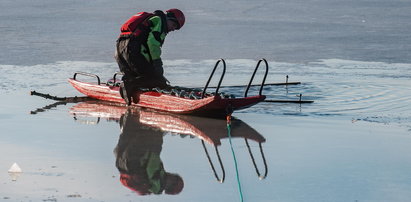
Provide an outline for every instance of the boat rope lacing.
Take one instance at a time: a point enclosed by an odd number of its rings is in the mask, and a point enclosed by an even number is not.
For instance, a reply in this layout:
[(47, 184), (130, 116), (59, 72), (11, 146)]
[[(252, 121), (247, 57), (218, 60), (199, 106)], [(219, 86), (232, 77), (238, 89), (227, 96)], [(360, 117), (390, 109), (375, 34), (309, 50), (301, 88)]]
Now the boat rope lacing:
[(203, 92), (201, 89), (191, 88), (187, 88), (176, 86), (169, 86), (171, 87), (163, 88), (164, 89), (158, 88), (139, 88), (139, 91), (144, 92), (148, 92), (153, 91), (158, 92), (164, 94), (175, 96), (183, 98), (194, 99), (200, 99), (212, 96), (216, 96), (217, 95), (221, 97), (222, 98), (228, 99), (229, 98), (234, 99), (236, 95), (226, 93), (224, 92), (213, 93), (205, 92), (207, 93), (203, 96), (202, 97)]
[(243, 196), (240, 179), (239, 176), (238, 168), (238, 164), (236, 158), (236, 157), (232, 143), (231, 138), (232, 140), (231, 133), (231, 121), (232, 115), (231, 117), (232, 111), (233, 110), (229, 108), (232, 108), (230, 107), (227, 108), (228, 113), (226, 114), (228, 114), (226, 118), (227, 122), (227, 132), (229, 139), (230, 146), (232, 154), (234, 161), (235, 168), (236, 174), (236, 176), (238, 188), (240, 199), (241, 202), (243, 202)]

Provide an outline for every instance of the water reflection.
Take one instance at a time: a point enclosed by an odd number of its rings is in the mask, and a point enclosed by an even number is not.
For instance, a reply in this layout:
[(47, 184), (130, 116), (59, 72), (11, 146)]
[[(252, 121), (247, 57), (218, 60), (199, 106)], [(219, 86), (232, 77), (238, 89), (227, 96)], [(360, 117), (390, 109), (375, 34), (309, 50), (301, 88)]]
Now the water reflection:
[[(224, 182), (225, 176), (225, 171), (222, 159), (218, 149), (221, 144), (222, 139), (228, 138), (226, 120), (162, 113), (135, 108), (128, 108), (121, 106), (98, 101), (89, 101), (76, 104), (71, 108), (70, 112), (77, 121), (88, 124), (97, 124), (102, 118), (120, 123), (121, 132), (118, 143), (114, 151), (116, 158), (116, 166), (120, 173), (120, 182), (125, 186), (141, 195), (156, 194), (179, 194), (182, 190), (184, 186), (183, 178), (177, 174), (167, 172), (160, 157), (162, 149), (164, 135), (171, 134), (176, 134), (182, 137), (189, 136), (199, 138), (201, 141), (212, 171), (216, 179), (220, 182)], [(242, 121), (234, 118), (231, 123), (231, 136), (234, 138), (244, 138), (251, 159), (257, 175), (260, 179), (264, 179), (267, 175), (268, 171), (262, 145), (267, 140), (255, 130)], [(258, 155), (253, 154), (249, 141), (257, 143), (259, 147)], [(255, 155), (262, 159), (259, 167), (256, 162)], [(214, 147), (215, 153), (209, 151), (208, 147)], [(83, 120), (87, 118), (98, 118), (94, 120)], [(214, 165), (216, 161), (219, 166)], [(258, 167), (265, 169), (262, 171)]]
[(158, 130), (152, 130), (145, 127), (141, 127), (139, 113), (133, 113), (129, 110), (120, 117), (120, 124), (121, 132), (117, 146), (115, 149), (116, 161), (116, 166), (120, 173), (120, 180), (123, 185), (141, 195), (166, 193), (167, 194), (176, 194), (180, 193), (184, 185), (183, 179), (177, 174), (170, 173), (165, 171), (160, 155), (162, 149), (163, 139), (163, 132)]

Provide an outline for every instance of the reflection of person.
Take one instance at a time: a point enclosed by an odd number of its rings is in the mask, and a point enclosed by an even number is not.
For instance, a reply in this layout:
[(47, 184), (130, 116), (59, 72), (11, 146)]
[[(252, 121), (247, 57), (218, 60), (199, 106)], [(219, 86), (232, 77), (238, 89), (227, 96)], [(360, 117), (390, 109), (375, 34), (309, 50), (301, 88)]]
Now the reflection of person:
[(161, 48), (168, 33), (175, 30), (179, 30), (185, 23), (185, 17), (181, 10), (173, 8), (165, 12), (158, 10), (153, 13), (141, 12), (133, 16), (125, 22), (121, 28), (121, 34), (117, 41), (117, 47), (115, 57), (120, 69), (124, 74), (120, 92), (128, 105), (131, 105), (131, 93), (138, 87), (152, 88), (156, 87), (163, 88), (167, 88), (167, 80), (163, 75), (163, 66), (161, 58)]
[(157, 194), (161, 194), (164, 192), (167, 194), (178, 194), (182, 191), (184, 184), (183, 180), (179, 175), (166, 172), (160, 158), (160, 154), (162, 149), (163, 137), (163, 133), (160, 131), (156, 131), (145, 127), (139, 124), (139, 114), (128, 111), (121, 117), (120, 122), (121, 132), (118, 144), (115, 150), (116, 160), (116, 165), (120, 173), (120, 180), (122, 184), (140, 195)]

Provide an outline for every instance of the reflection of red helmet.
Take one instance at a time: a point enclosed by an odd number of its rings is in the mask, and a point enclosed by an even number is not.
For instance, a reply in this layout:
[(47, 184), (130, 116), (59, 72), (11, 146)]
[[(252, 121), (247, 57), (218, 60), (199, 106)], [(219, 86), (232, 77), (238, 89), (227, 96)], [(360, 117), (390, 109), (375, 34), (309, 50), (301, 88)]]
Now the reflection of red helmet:
[(142, 180), (140, 176), (135, 175), (121, 174), (120, 176), (120, 180), (123, 185), (131, 190), (135, 192), (139, 195), (147, 195), (152, 193), (149, 190), (149, 186), (147, 183), (141, 182), (145, 180)]
[(179, 175), (170, 173), (167, 173), (166, 176), (166, 181), (165, 190), (164, 190), (166, 194), (174, 195), (179, 194), (182, 190), (184, 186), (184, 184), (183, 180)]
[(166, 11), (167, 12), (167, 16), (172, 19), (175, 19), (178, 24), (178, 28), (176, 29), (179, 29), (184, 25), (185, 21), (185, 17), (182, 11), (178, 9), (174, 8), (170, 9)]

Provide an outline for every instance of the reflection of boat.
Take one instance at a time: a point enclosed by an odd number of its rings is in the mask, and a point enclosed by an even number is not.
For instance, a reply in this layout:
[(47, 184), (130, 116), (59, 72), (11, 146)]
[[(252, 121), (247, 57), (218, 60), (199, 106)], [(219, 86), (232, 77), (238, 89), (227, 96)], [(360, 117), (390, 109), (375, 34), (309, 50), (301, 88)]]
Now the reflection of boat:
[[(226, 122), (222, 120), (203, 117), (169, 114), (133, 108), (134, 113), (138, 114), (136, 119), (134, 125), (139, 125), (151, 128), (156, 131), (160, 130), (164, 132), (170, 132), (176, 134), (193, 136), (202, 140), (203, 146), (213, 171), (218, 181), (223, 182), (225, 173), (224, 168), (219, 153), (218, 148), (221, 144), (222, 139), (228, 138)], [(249, 152), (258, 176), (261, 179), (265, 178), (267, 174), (267, 166), (262, 148), (262, 144), (267, 140), (255, 130), (239, 119), (233, 119), (231, 122), (231, 137), (236, 138), (244, 138)], [(94, 101), (80, 102), (71, 108), (70, 112), (77, 120), (80, 117), (88, 117), (105, 118), (109, 120), (115, 120), (120, 121), (121, 117), (131, 108), (126, 108), (122, 105), (118, 105), (108, 102)], [(265, 169), (264, 173), (261, 175), (257, 166), (249, 144), (249, 140), (253, 141), (258, 143)], [(222, 178), (218, 177), (208, 151), (204, 142), (208, 143), (215, 146), (215, 151), (222, 170)]]
[[(181, 114), (192, 114), (206, 116), (224, 116), (233, 111), (247, 108), (264, 100), (266, 96), (262, 94), (262, 90), (268, 70), (267, 60), (260, 60), (251, 78), (250, 82), (244, 95), (242, 98), (236, 98), (228, 95), (222, 94), (218, 92), (225, 73), (225, 62), (221, 58), (217, 63), (205, 87), (201, 90), (182, 88), (169, 87), (169, 89), (139, 89), (132, 93), (132, 105), (140, 107)], [(89, 97), (101, 100), (120, 103), (125, 103), (119, 92), (119, 83), (115, 76), (119, 73), (114, 74), (113, 80), (106, 83), (101, 83), (100, 79), (97, 75), (88, 73), (76, 72), (73, 77), (68, 80), (71, 85), (80, 92)], [(247, 96), (248, 91), (254, 78), (255, 72), (258, 68), (261, 61), (266, 62), (266, 72), (260, 88), (259, 95), (253, 96)], [(224, 65), (223, 73), (214, 93), (207, 93), (206, 91), (212, 77), (220, 61), (222, 61)], [(93, 77), (97, 78), (97, 83), (79, 81), (75, 78), (78, 75)]]
[[(222, 120), (203, 117), (168, 114), (145, 110), (139, 110), (140, 117), (139, 122), (144, 125), (160, 129), (160, 130), (185, 135), (189, 135), (194, 136), (216, 146), (221, 145), (221, 139), (228, 138), (226, 128), (226, 122)], [(112, 104), (111, 103), (96, 101), (88, 101), (79, 103), (71, 108), (70, 113), (76, 116), (93, 117), (119, 120), (122, 114), (123, 114), (128, 110), (124, 106)], [(231, 126), (232, 137), (240, 137), (260, 143), (265, 142), (265, 138), (252, 128), (242, 121), (238, 119), (232, 119)]]

